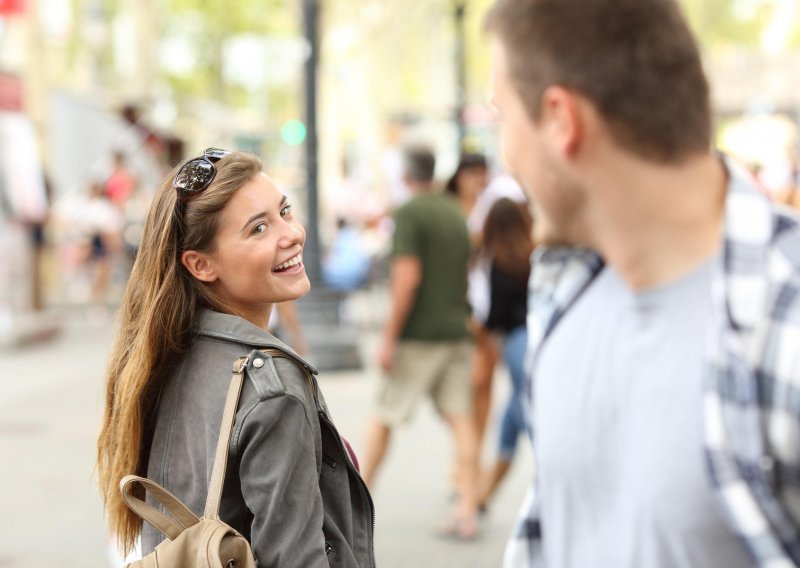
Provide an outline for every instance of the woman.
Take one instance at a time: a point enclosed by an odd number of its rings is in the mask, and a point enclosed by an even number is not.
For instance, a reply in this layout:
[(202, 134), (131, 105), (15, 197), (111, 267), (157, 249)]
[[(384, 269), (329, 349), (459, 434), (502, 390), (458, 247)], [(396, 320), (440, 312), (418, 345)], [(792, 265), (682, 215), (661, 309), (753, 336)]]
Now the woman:
[(461, 157), (455, 171), (445, 185), (445, 191), (453, 195), (457, 200), (464, 216), (468, 218), (480, 193), (484, 190), (489, 181), (487, 160), (484, 155), (477, 153), (465, 153)]
[(526, 318), (527, 308), (527, 284), (530, 272), (530, 257), (534, 247), (532, 236), (532, 220), (526, 205), (502, 197), (492, 207), (487, 217), (484, 230), (484, 252), (491, 260), (490, 285), (490, 307), (486, 327), (502, 336), (503, 358), (512, 382), (512, 392), (504, 410), (500, 424), (498, 457), (485, 479), (479, 500), (481, 507), (485, 508), (508, 471), (514, 456), (519, 435), (526, 428), (521, 405), (524, 381), (523, 361), (527, 342)]
[[(120, 331), (110, 357), (105, 415), (98, 445), (99, 483), (112, 529), (127, 552), (141, 533), (143, 554), (151, 553), (162, 537), (126, 508), (117, 488), (120, 478), (129, 473), (145, 475), (177, 496), (196, 514), (202, 513), (233, 362), (242, 355), (250, 355), (231, 442), (220, 517), (249, 540), (260, 567), (374, 567), (372, 502), (349, 449), (334, 427), (310, 365), (265, 330), (274, 304), (303, 297), (310, 287), (302, 262), (305, 231), (292, 214), (291, 206), (263, 171), (260, 160), (250, 154), (210, 149), (168, 176), (156, 195), (146, 223), (142, 243), (122, 305)], [(279, 349), (286, 357), (270, 357), (256, 349)]]
[[(468, 298), (472, 311), (472, 321), (469, 323), (475, 339), (475, 346), (472, 364), (473, 403), (476, 432), (478, 436), (478, 447), (481, 448), (491, 406), (491, 392), (494, 370), (500, 357), (498, 345), (485, 326), (485, 320), (488, 309), (487, 278), (485, 267), (480, 255), (475, 255), (471, 264), (468, 283)], [(476, 153), (465, 153), (461, 158), (456, 170), (445, 186), (445, 190), (455, 197), (465, 217), (474, 249), (479, 250), (482, 244), (483, 221), (475, 222), (475, 218), (480, 215), (475, 206), (489, 182), (489, 175), (487, 161), (484, 155)]]

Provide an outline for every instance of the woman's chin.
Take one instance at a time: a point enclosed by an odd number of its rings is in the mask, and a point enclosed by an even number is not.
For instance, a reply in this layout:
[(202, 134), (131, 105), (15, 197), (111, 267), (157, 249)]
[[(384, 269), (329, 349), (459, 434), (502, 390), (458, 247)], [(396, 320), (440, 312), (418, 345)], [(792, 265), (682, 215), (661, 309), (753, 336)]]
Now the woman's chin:
[(310, 279), (305, 275), (303, 282), (304, 285), (301, 294), (297, 297), (299, 298), (308, 294), (311, 289), (311, 286)]
[(288, 286), (283, 297), (276, 302), (294, 301), (308, 294), (311, 288), (311, 284), (308, 276), (304, 274), (289, 286)]

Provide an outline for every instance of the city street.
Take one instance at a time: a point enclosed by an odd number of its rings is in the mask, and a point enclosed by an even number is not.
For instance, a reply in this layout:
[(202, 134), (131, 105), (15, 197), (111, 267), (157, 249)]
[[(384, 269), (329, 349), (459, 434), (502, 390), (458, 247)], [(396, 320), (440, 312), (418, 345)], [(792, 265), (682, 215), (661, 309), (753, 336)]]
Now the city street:
[[(35, 568), (53, 566), (84, 568), (112, 567), (93, 470), (95, 441), (103, 401), (101, 379), (112, 328), (111, 322), (89, 317), (85, 312), (73, 309), (64, 314), (64, 329), (60, 336), (47, 342), (0, 352), (0, 481), (0, 513), (4, 519), (0, 539), (0, 568)], [(530, 450), (524, 443), (519, 459), (489, 512), (481, 538), (472, 544), (444, 540), (435, 536), (435, 528), (448, 512), (450, 446), (447, 433), (437, 420), (429, 403), (424, 405), (411, 425), (397, 432), (374, 494), (377, 512), (376, 535), (377, 565), (382, 568), (488, 568), (500, 566), (504, 544), (520, 503), (531, 468)], [(320, 383), (340, 429), (360, 454), (363, 443), (363, 427), (369, 414), (377, 375), (371, 360), (376, 333), (374, 324), (362, 333), (361, 348), (367, 368), (364, 372), (323, 373)], [(495, 380), (495, 418), (507, 392), (505, 370), (498, 370)], [(494, 445), (494, 430), (488, 433), (483, 463), (488, 464)]]
[[(386, 430), (370, 428), (379, 392), (386, 420), (405, 415), (407, 401), (428, 383), (424, 370), (445, 370), (479, 389), (476, 415), (483, 428), (491, 341), (463, 328), (468, 317), (509, 339), (503, 346), (514, 374), (497, 365), (480, 453), (478, 497), (496, 476), (509, 473), (474, 527), (469, 486), (475, 454), (462, 420), (450, 420), (461, 451), (430, 400), (423, 400), (411, 422), (392, 431), (381, 469), (370, 468), (376, 568), (498, 568), (535, 472), (530, 441), (524, 432), (512, 464), (497, 461), (499, 425), (511, 392), (520, 393), (526, 369), (536, 364), (538, 479), (544, 498), (520, 532), (547, 542), (524, 540), (509, 553), (510, 563), (588, 566), (800, 566), (800, 400), (796, 362), (800, 352), (800, 0), (559, 0), (378, 0), (207, 1), (193, 0), (0, 0), (0, 568), (122, 568), (142, 551), (123, 557), (108, 527), (97, 478), (97, 444), (105, 403), (107, 359), (119, 324), (115, 311), (130, 289), (123, 327), (149, 333), (124, 335), (121, 350), (142, 376), (125, 367), (115, 388), (114, 419), (103, 445), (104, 494), (151, 453), (164, 456), (162, 481), (180, 493), (191, 483), (205, 487), (204, 457), (219, 424), (211, 424), (216, 362), (235, 323), (208, 317), (208, 343), (191, 352), (193, 365), (178, 366), (162, 348), (193, 333), (179, 317), (208, 304), (271, 327), (315, 366), (332, 421), (364, 465), (368, 432), (373, 452), (382, 452)], [(283, 568), (310, 568), (298, 544), (278, 548), (281, 530), (299, 535), (290, 514), (300, 515), (325, 566), (345, 549), (366, 564), (357, 503), (343, 503), (342, 542), (324, 542), (303, 498), (355, 489), (336, 455), (331, 483), (297, 464), (298, 428), (265, 404), (254, 409), (231, 444), (268, 459), (229, 469), (235, 490), (254, 486), (267, 504), (246, 503), (255, 514), (274, 513), (266, 537)], [(435, 384), (439, 408), (465, 408), (458, 386)], [(472, 359), (461, 341), (470, 332), (483, 348), (473, 377), (459, 365)], [(184, 389), (146, 388), (172, 371), (192, 373)], [(395, 368), (417, 382), (381, 390), (393, 355)], [(503, 427), (504, 459), (521, 418), (514, 406)], [(114, 519), (130, 540), (137, 527), (113, 499)], [(165, 402), (157, 436), (150, 405), (178, 398), (176, 419)], [(130, 444), (130, 432), (140, 430), (142, 443)], [(249, 364), (273, 374), (267, 360)], [(289, 490), (266, 490), (289, 479)]]

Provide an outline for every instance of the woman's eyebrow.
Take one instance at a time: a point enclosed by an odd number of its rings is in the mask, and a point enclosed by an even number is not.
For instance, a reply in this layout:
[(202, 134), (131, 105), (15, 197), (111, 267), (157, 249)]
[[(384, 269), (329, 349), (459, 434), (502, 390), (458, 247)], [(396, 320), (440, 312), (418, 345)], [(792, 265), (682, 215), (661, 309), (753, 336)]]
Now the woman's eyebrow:
[(267, 214), (266, 210), (261, 212), (257, 213), (252, 216), (246, 221), (241, 230), (245, 230), (252, 222), (260, 218), (267, 218)]
[[(243, 226), (241, 230), (245, 230), (252, 222), (260, 218), (267, 218), (267, 211), (263, 211), (255, 214), (248, 219)], [(288, 202), (288, 197), (285, 195), (283, 195), (279, 205), (279, 209), (282, 209)]]

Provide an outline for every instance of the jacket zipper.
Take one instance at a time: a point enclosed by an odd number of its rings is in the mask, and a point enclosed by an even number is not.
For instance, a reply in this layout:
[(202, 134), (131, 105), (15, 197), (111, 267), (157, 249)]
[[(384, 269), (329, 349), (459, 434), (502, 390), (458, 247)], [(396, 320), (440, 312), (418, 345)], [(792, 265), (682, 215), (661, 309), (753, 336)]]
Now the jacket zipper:
[(340, 449), (344, 455), (347, 468), (354, 474), (359, 483), (362, 494), (366, 496), (370, 507), (371, 521), (372, 530), (368, 538), (370, 562), (371, 567), (375, 568), (374, 549), (374, 544), (373, 540), (375, 529), (375, 510), (373, 501), (366, 485), (351, 460), (350, 455), (345, 447), (337, 430), (323, 410), (318, 410), (319, 417), (334, 434)]

